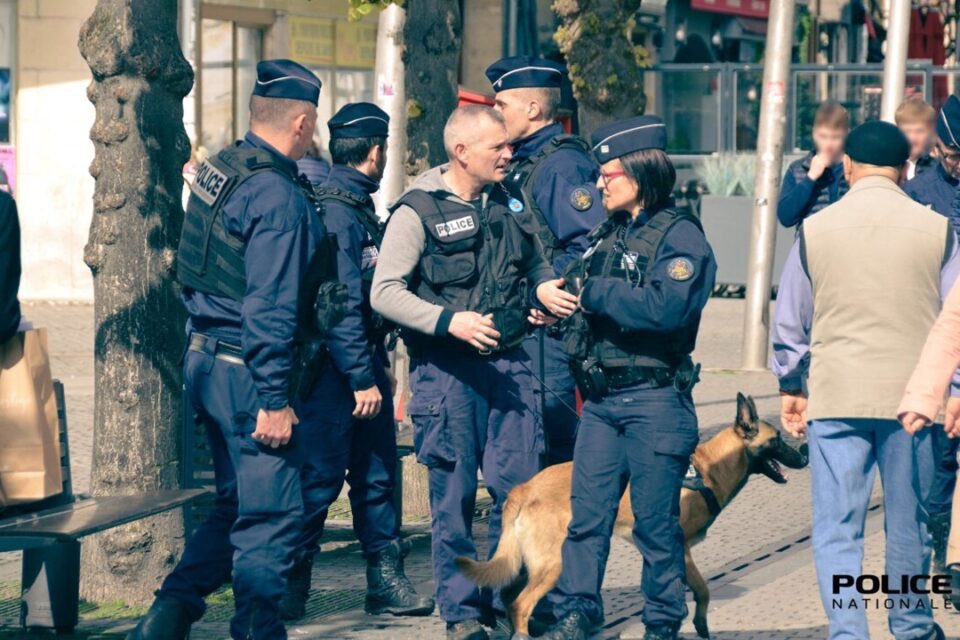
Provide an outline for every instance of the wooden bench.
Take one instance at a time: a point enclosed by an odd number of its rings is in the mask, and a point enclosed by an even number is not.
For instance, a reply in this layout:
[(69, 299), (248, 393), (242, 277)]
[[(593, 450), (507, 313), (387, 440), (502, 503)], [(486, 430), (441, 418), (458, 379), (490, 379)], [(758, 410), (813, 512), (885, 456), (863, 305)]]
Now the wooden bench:
[(78, 622), (80, 562), (80, 538), (182, 506), (207, 491), (202, 489), (158, 491), (133, 495), (98, 497), (73, 495), (63, 385), (58, 381), (53, 382), (57, 402), (63, 483), (62, 493), (39, 502), (9, 507), (0, 512), (0, 551), (23, 550), (22, 566), (20, 623), (23, 628), (51, 628), (68, 633)]

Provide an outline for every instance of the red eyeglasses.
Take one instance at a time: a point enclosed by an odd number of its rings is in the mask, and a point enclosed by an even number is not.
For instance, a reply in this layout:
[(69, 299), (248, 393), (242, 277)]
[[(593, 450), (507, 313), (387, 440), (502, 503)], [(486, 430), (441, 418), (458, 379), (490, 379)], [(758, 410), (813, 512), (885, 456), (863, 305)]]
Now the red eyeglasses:
[(600, 175), (606, 185), (612, 180), (618, 177), (625, 176), (627, 171), (621, 170), (613, 171), (608, 173), (601, 170)]

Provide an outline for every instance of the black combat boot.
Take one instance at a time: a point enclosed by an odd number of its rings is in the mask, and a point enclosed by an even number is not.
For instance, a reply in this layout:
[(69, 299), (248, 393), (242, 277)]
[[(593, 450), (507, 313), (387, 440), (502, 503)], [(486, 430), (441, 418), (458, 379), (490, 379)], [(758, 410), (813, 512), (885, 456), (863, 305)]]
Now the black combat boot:
[(190, 628), (194, 620), (190, 615), (185, 604), (178, 599), (166, 596), (158, 596), (153, 603), (150, 608), (134, 629), (127, 635), (126, 640), (185, 640), (189, 638)]
[(296, 560), (288, 576), (286, 588), (279, 605), (279, 612), (282, 620), (295, 620), (301, 618), (305, 615), (305, 606), (309, 597), (314, 557), (314, 553), (308, 553)]
[(928, 529), (932, 538), (933, 554), (933, 571), (937, 574), (941, 574), (946, 573), (945, 567), (946, 551), (951, 523), (951, 512), (946, 512), (929, 514)]
[(464, 621), (447, 624), (446, 635), (447, 640), (489, 640), (488, 634), (478, 620), (467, 620)]
[(578, 611), (573, 611), (562, 617), (541, 636), (539, 640), (587, 640), (597, 628), (590, 621), (586, 615)]
[(679, 624), (664, 624), (662, 625), (654, 625), (646, 627), (643, 640), (678, 640)]
[(374, 615), (388, 613), (400, 616), (426, 616), (432, 614), (436, 605), (432, 598), (418, 594), (404, 572), (403, 558), (410, 549), (394, 539), (386, 548), (368, 557), (367, 576), (368, 587), (365, 605), (366, 612)]

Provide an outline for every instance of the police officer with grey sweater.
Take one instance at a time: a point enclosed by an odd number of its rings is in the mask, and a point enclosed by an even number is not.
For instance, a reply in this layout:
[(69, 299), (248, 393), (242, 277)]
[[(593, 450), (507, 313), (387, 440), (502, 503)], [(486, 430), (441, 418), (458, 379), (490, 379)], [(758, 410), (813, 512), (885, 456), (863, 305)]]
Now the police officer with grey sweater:
[(425, 172), (392, 207), (372, 285), (372, 309), (402, 326), (410, 357), (410, 383), (413, 394), (408, 409), (415, 426), (414, 442), (418, 460), (428, 468), (433, 534), (433, 567), (441, 616), (447, 623), (447, 638), (458, 640), (487, 640), (480, 618), (489, 624), (502, 607), (459, 572), (454, 558), (461, 556), (477, 557), (471, 530), (479, 468), (494, 502), (489, 525), (489, 552), (492, 556), (499, 539), (502, 508), (510, 489), (535, 475), (543, 447), (529, 359), (521, 346), (530, 322), (539, 325), (570, 314), (576, 308), (577, 298), (566, 291), (541, 253), (520, 202), (509, 197), (497, 183), (504, 179), (511, 154), (502, 116), (488, 107), (475, 105), (457, 108), (446, 123), (443, 139), (450, 163)]

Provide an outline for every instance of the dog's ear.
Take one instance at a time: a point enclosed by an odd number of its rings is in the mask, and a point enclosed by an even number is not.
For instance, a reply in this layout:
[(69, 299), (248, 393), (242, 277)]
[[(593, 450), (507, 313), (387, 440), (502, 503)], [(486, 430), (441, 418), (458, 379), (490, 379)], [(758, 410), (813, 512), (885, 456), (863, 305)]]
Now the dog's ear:
[(759, 431), (759, 420), (753, 399), (749, 397), (745, 397), (742, 393), (738, 393), (737, 398), (737, 411), (735, 427), (739, 434), (746, 439), (751, 439), (756, 436)]

